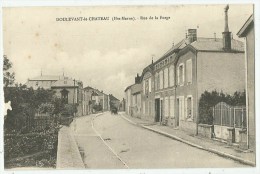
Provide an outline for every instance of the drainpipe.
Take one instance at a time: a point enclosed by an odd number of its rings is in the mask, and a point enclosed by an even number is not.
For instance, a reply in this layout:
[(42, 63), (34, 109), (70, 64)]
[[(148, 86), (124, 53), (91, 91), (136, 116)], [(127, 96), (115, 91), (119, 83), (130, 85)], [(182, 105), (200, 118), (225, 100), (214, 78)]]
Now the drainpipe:
[(249, 108), (248, 91), (248, 73), (247, 58), (247, 39), (245, 36), (245, 43), (244, 41), (245, 47), (244, 45), (245, 51), (245, 66), (246, 70), (245, 75), (246, 87), (245, 85), (246, 95), (246, 113), (247, 129), (247, 147), (249, 150), (249, 110), (248, 106)]
[(196, 72), (195, 70), (196, 84), (196, 95), (195, 93), (196, 97), (196, 101), (197, 99), (196, 106), (197, 104), (196, 111), (196, 135), (198, 135), (198, 131), (199, 117), (199, 105), (198, 90), (198, 85), (197, 70), (198, 70), (197, 63), (197, 52), (196, 50), (195, 57), (195, 68)]

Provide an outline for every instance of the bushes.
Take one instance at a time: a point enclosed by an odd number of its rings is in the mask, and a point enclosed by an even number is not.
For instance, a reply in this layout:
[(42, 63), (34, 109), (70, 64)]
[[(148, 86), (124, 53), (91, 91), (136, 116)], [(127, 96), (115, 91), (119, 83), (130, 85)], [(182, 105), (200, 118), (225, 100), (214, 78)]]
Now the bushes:
[(8, 160), (13, 158), (20, 157), (28, 155), (42, 151), (48, 149), (48, 143), (54, 143), (54, 147), (53, 150), (57, 149), (56, 145), (57, 143), (57, 133), (51, 134), (33, 133), (29, 133), (31, 134), (10, 135), (5, 135), (4, 140), (4, 149), (5, 153), (4, 156), (5, 160)]
[(246, 105), (246, 98), (245, 91), (243, 92), (235, 92), (232, 96), (228, 94), (224, 94), (223, 92), (218, 93), (216, 90), (211, 92), (205, 91), (201, 96), (199, 102), (199, 123), (208, 124), (213, 124), (213, 118), (212, 107), (216, 105), (216, 104), (220, 102), (224, 102), (230, 105), (237, 106)]

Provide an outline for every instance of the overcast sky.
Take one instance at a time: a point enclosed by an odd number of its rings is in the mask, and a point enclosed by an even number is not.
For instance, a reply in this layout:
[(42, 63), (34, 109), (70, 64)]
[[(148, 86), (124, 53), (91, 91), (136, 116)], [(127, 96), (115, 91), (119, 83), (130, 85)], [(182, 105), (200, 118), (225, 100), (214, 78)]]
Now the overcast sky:
[[(42, 68), (43, 75), (62, 75), (63, 69), (66, 76), (82, 80), (85, 87), (90, 86), (97, 88), (108, 94), (112, 94), (121, 99), (124, 97), (124, 89), (128, 86), (134, 83), (134, 78), (137, 73), (141, 74), (144, 67), (151, 63), (153, 54), (155, 56), (154, 60), (156, 60), (168, 50), (171, 48), (173, 41), (175, 44), (185, 37), (185, 30), (192, 28), (198, 28), (198, 37), (214, 37), (214, 31), (218, 37), (221, 37), (224, 27), (224, 10), (225, 5), (206, 6), (192, 5), (186, 5), (184, 6), (160, 6), (154, 7), (150, 6), (142, 7), (75, 7), (71, 8), (67, 7), (63, 7), (5, 8), (3, 11), (3, 17), (4, 53), (13, 63), (13, 69), (16, 74), (16, 81), (20, 83), (25, 83), (27, 79), (39, 76)], [(253, 12), (253, 5), (230, 5), (229, 12), (229, 27), (235, 39), (238, 39), (236, 34), (247, 19)], [(57, 22), (55, 18), (68, 17), (104, 17), (110, 17), (110, 21), (97, 21)], [(140, 20), (140, 16), (150, 17), (159, 16), (171, 17), (169, 20)], [(115, 16), (120, 17), (135, 17), (136, 21), (112, 21), (111, 18)]]

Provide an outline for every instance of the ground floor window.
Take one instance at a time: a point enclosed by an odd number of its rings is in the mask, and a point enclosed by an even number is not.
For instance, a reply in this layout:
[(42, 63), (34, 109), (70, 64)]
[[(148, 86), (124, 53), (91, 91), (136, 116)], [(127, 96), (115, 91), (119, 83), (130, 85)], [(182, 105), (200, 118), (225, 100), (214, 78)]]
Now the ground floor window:
[(193, 100), (192, 96), (187, 96), (186, 103), (187, 103), (186, 106), (186, 116), (187, 120), (191, 120), (192, 122), (193, 118)]
[(174, 103), (174, 96), (170, 96), (170, 103), (169, 101), (170, 105), (169, 108), (170, 112), (169, 116), (173, 118), (175, 118), (174, 111), (174, 106), (175, 108)]

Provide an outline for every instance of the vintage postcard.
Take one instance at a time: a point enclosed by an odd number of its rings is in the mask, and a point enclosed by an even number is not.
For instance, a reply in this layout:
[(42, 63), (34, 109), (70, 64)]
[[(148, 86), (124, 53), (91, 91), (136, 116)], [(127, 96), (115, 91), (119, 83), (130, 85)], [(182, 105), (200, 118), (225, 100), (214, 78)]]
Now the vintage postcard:
[(57, 171), (71, 169), (89, 172), (94, 169), (148, 169), (140, 173), (148, 173), (156, 169), (186, 169), (191, 173), (193, 169), (200, 168), (207, 173), (217, 171), (224, 173), (230, 170), (257, 173), (255, 94), (255, 38), (256, 3), (199, 4), (124, 5), (88, 6), (2, 6), (3, 66), (3, 98), (5, 107), (3, 115), (2, 163), (4, 172), (35, 171), (44, 170)]

